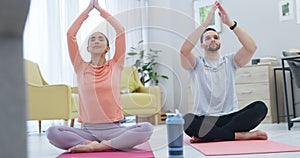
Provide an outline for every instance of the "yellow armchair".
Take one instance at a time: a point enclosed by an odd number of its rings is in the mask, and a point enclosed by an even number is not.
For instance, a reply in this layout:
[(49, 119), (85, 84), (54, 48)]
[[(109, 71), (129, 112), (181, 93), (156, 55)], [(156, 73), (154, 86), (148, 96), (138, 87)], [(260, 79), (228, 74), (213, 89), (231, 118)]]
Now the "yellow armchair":
[(71, 126), (74, 126), (74, 118), (78, 117), (78, 110), (77, 112), (78, 103), (77, 88), (71, 88), (70, 86), (63, 84), (49, 85), (43, 78), (40, 71), (38, 64), (28, 60), (25, 60), (25, 70), (27, 87), (28, 117), (29, 120), (39, 120), (39, 132), (41, 132), (41, 120), (58, 120), (62, 119), (65, 120), (65, 125), (67, 125), (70, 118), (71, 120)]
[(158, 120), (161, 110), (161, 100), (160, 87), (156, 86), (145, 87), (141, 82), (139, 79), (137, 69), (133, 66), (127, 66), (129, 67), (124, 67), (121, 77), (121, 101), (124, 115), (136, 115), (137, 121), (137, 122), (146, 120), (154, 124), (158, 124)]

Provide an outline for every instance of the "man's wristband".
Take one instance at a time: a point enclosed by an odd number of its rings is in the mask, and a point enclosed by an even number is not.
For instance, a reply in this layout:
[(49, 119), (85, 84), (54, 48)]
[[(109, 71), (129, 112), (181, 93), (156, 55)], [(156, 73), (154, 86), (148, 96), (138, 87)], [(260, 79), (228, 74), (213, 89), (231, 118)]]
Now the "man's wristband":
[(232, 21), (234, 22), (234, 25), (229, 27), (231, 31), (232, 30), (235, 28), (236, 28), (237, 24), (237, 22), (236, 21)]

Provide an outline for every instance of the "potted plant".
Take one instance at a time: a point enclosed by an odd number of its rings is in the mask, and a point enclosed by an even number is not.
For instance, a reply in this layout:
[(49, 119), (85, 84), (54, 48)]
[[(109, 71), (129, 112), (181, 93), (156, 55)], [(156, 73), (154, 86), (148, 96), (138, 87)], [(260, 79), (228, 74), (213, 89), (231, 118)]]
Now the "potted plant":
[(138, 42), (137, 46), (133, 47), (131, 47), (131, 49), (127, 54), (132, 57), (138, 57), (133, 65), (134, 66), (137, 68), (140, 78), (141, 81), (144, 85), (149, 82), (155, 85), (158, 85), (159, 81), (158, 79), (161, 78), (168, 79), (168, 76), (159, 74), (155, 69), (158, 63), (156, 62), (156, 58), (159, 56), (157, 55), (159, 52), (163, 52), (160, 50), (154, 50), (150, 48), (149, 51), (146, 51), (143, 47), (143, 40), (142, 40)]

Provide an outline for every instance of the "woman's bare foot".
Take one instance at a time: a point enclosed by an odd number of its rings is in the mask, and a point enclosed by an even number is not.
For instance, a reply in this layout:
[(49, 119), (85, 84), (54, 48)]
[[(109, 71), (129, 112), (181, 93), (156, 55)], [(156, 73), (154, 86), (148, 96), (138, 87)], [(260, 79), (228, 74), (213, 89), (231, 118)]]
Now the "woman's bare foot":
[(192, 136), (190, 140), (190, 143), (194, 143), (201, 142), (201, 139), (200, 139), (196, 137)]
[(82, 145), (83, 144), (77, 145), (75, 146), (70, 148), (69, 150), (68, 148), (68, 152), (72, 153), (85, 152), (92, 152), (103, 151), (112, 149), (112, 147), (110, 145), (110, 141), (103, 141), (99, 143), (100, 142), (94, 141), (87, 141), (86, 143)]
[(257, 131), (247, 132), (236, 132), (235, 135), (235, 140), (267, 140), (268, 138), (267, 133), (264, 132), (259, 130), (255, 130)]

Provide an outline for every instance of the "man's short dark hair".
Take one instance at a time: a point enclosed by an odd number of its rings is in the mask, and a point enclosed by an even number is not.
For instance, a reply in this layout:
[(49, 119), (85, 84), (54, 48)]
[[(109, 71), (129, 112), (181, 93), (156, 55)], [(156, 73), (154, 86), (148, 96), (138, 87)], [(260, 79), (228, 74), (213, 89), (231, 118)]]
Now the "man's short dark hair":
[(203, 38), (205, 37), (203, 37), (206, 32), (209, 31), (213, 31), (217, 33), (217, 31), (213, 28), (206, 28), (203, 33), (202, 33), (200, 38), (200, 42), (203, 43)]

